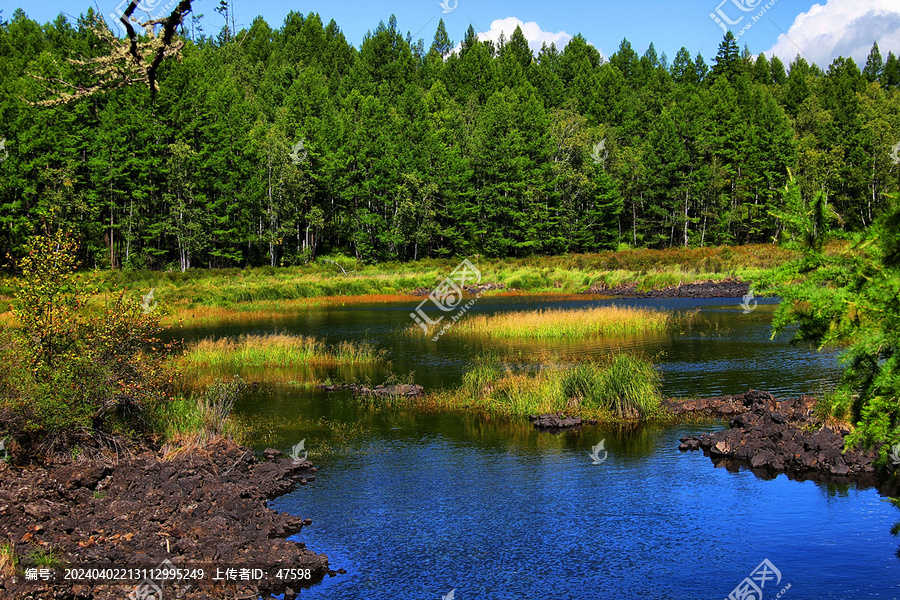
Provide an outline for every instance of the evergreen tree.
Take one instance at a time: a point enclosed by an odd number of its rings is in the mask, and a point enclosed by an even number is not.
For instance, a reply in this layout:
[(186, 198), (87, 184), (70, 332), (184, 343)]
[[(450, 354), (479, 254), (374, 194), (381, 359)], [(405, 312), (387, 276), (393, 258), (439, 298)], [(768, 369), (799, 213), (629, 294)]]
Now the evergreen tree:
[(880, 81), (882, 86), (886, 89), (900, 89), (900, 60), (893, 52), (889, 52), (888, 57), (883, 68)]
[(872, 47), (868, 56), (863, 72), (863, 74), (869, 82), (873, 82), (879, 80), (883, 71), (884, 65), (881, 54), (879, 50), (877, 42), (875, 42)]
[(733, 83), (741, 69), (741, 60), (739, 48), (732, 32), (728, 31), (725, 35), (723, 41), (720, 43), (711, 73), (711, 78), (714, 80), (722, 76), (726, 77)]
[(430, 51), (436, 52), (439, 56), (444, 57), (449, 55), (454, 45), (447, 33), (443, 19), (440, 19), (431, 46)]

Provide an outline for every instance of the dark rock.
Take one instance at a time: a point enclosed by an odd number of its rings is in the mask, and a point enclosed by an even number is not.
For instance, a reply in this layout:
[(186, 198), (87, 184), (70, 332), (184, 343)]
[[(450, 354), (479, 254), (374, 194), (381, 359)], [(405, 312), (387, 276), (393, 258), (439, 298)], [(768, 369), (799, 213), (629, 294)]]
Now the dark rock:
[(283, 453), (279, 450), (271, 448), (266, 448), (262, 453), (264, 458), (268, 460), (273, 460), (279, 458)]
[[(405, 384), (377, 385), (373, 388), (356, 384), (343, 384), (339, 389), (347, 389), (357, 394), (369, 396), (384, 397), (417, 397), (424, 395), (424, 387), (417, 384)], [(331, 385), (322, 385), (319, 387), (325, 391), (335, 391), (338, 387)]]
[(579, 417), (567, 417), (563, 415), (546, 414), (542, 415), (532, 416), (529, 417), (536, 429), (570, 429), (582, 425), (582, 419)]
[(684, 400), (670, 399), (664, 399), (662, 403), (665, 408), (674, 415), (699, 415), (717, 418), (725, 418), (743, 413), (747, 410), (740, 402), (736, 402), (734, 396), (720, 396), (703, 399)]
[(636, 284), (616, 286), (611, 288), (604, 285), (595, 285), (588, 289), (586, 293), (612, 296), (642, 298), (718, 298), (722, 297), (739, 298), (749, 293), (750, 284), (733, 279), (727, 279), (722, 281), (711, 281), (690, 283), (668, 288), (643, 292), (638, 292)]
[(700, 439), (696, 437), (692, 436), (681, 437), (680, 441), (679, 450), (684, 451), (694, 451), (700, 449)]
[[(780, 402), (767, 392), (751, 390), (745, 393), (730, 397), (719, 397), (703, 400), (672, 402), (677, 415), (692, 411), (709, 414), (711, 407), (721, 406), (724, 398), (728, 398), (730, 403), (739, 403), (745, 412), (729, 418), (729, 429), (701, 435), (696, 444), (718, 464), (724, 463), (730, 469), (744, 465), (754, 469), (754, 473), (786, 472), (795, 476), (800, 473), (858, 478), (875, 473), (874, 462), (877, 450), (844, 449), (844, 437), (850, 431), (842, 426), (833, 428), (824, 426), (815, 414), (815, 400), (808, 395)], [(680, 439), (679, 450), (686, 451), (694, 448), (694, 438), (684, 437)], [(720, 416), (726, 415), (724, 411), (717, 411)]]

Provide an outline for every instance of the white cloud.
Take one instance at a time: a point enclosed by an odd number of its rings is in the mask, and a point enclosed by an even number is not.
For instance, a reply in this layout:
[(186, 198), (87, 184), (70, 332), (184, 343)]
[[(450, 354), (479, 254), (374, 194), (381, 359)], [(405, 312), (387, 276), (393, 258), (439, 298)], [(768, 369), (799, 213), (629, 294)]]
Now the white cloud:
[(774, 45), (765, 53), (770, 56), (777, 55), (787, 64), (799, 53), (825, 70), (837, 56), (852, 57), (862, 70), (874, 40), (878, 42), (882, 57), (886, 58), (889, 50), (900, 55), (900, 4), (895, 0), (827, 0), (826, 5), (814, 4), (807, 12), (799, 13), (786, 34), (781, 34)]
[[(515, 17), (509, 17), (502, 19), (497, 19), (492, 22), (489, 31), (476, 34), (480, 41), (491, 40), (496, 46), (502, 33), (508, 42), (517, 27), (520, 27), (532, 51), (536, 56), (545, 42), (549, 48), (552, 43), (556, 44), (557, 49), (561, 52), (573, 36), (564, 31), (554, 32), (543, 31), (537, 23), (532, 21), (526, 23)], [(458, 44), (454, 51), (459, 51), (462, 44)]]

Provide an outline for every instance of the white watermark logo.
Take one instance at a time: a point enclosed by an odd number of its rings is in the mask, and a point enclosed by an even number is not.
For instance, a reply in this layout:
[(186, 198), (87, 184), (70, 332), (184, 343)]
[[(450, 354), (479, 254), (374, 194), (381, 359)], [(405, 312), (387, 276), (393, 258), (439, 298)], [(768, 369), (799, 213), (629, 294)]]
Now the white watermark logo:
[[(734, 33), (735, 39), (739, 38), (751, 28), (778, 0), (771, 0), (760, 8), (760, 5), (763, 0), (722, 0), (713, 12), (708, 16), (722, 29), (723, 33), (727, 33), (731, 29)], [(750, 17), (750, 21), (739, 30), (734, 32), (733, 27), (739, 24), (745, 19), (745, 15), (731, 11), (731, 7), (728, 8), (732, 14), (741, 15), (732, 20), (723, 7), (728, 4), (732, 5), (739, 11), (745, 13), (750, 13), (759, 8), (758, 13)]]
[(0, 165), (9, 157), (9, 153), (6, 147), (6, 142), (7, 142), (6, 138), (0, 138)]
[(450, 4), (450, 0), (442, 0), (439, 4), (443, 8), (443, 13), (447, 13), (451, 12), (457, 8), (459, 0), (454, 0), (452, 7)]
[(900, 142), (899, 142), (893, 146), (890, 156), (892, 163), (896, 165), (900, 163)]
[[(148, 16), (149, 20), (154, 20), (163, 19), (171, 13), (177, 3), (177, 0), (170, 0), (163, 5), (163, 0), (142, 0), (137, 6), (135, 10), (132, 14), (132, 21), (134, 21), (134, 14), (140, 12), (144, 13)], [(121, 35), (127, 35), (127, 30), (125, 26), (122, 22), (125, 13), (132, 0), (122, 0), (113, 12), (109, 13), (108, 16), (119, 28)]]
[[(158, 576), (163, 581), (159, 582), (153, 579), (146, 578), (132, 589), (130, 593), (126, 596), (126, 600), (164, 600), (163, 589), (167, 579), (175, 579), (174, 575), (178, 573), (178, 569), (169, 559), (165, 559), (156, 568), (149, 570)], [(175, 585), (176, 595), (170, 596), (173, 600), (177, 600), (183, 596), (191, 589), (192, 585), (187, 585), (182, 589)]]
[[(599, 443), (592, 447), (592, 452), (588, 454), (593, 460), (592, 464), (597, 465), (603, 463), (607, 459), (608, 453), (604, 448), (605, 438), (599, 442)], [(602, 450), (602, 456), (599, 455)]]
[(603, 138), (602, 140), (593, 146), (593, 150), (590, 156), (594, 163), (597, 164), (604, 165), (609, 153), (605, 148), (606, 138)]
[[(291, 458), (295, 464), (307, 459), (308, 451), (305, 451), (305, 438), (297, 444), (292, 447)], [(300, 455), (301, 450), (303, 453), (302, 458)]]
[(893, 446), (891, 451), (890, 456), (893, 465), (900, 465), (900, 443), (898, 443)]
[(740, 305), (743, 314), (748, 314), (757, 308), (757, 302), (755, 298), (754, 294), (752, 290), (750, 290), (747, 295), (743, 296)]
[(153, 288), (144, 296), (142, 296), (141, 307), (143, 313), (148, 314), (152, 312), (156, 309), (158, 304), (154, 298), (154, 292), (155, 288)]
[(426, 336), (429, 332), (429, 327), (437, 324), (444, 320), (445, 315), (439, 316), (435, 319), (430, 318), (426, 313), (423, 307), (429, 301), (433, 303), (437, 309), (444, 313), (457, 311), (431, 341), (436, 341), (457, 321), (461, 318), (481, 295), (480, 291), (474, 299), (462, 306), (463, 293), (468, 281), (473, 280), (476, 284), (481, 282), (481, 273), (469, 259), (465, 259), (454, 270), (449, 277), (443, 280), (416, 308), (416, 312), (409, 314), (422, 329)]
[(455, 588), (454, 588), (447, 594), (441, 596), (441, 600), (454, 600), (455, 598)]
[[(729, 594), (727, 600), (762, 600), (762, 591), (766, 584), (771, 580), (775, 580), (774, 584), (779, 585), (782, 579), (782, 573), (766, 558), (762, 563)], [(789, 582), (774, 598), (779, 598), (792, 586)]]
[(307, 154), (304, 144), (305, 140), (301, 139), (299, 142), (292, 147), (292, 151), (289, 155), (293, 164), (299, 164), (303, 162), (306, 158)]

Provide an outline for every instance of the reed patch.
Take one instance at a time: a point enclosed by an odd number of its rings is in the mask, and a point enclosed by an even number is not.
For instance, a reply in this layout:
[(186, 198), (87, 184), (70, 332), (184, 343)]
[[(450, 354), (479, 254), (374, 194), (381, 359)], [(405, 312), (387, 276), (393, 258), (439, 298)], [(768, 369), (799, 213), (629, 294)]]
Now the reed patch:
[[(677, 313), (639, 308), (609, 306), (577, 310), (566, 310), (560, 309), (506, 312), (493, 315), (468, 315), (454, 323), (452, 327), (444, 329), (442, 333), (449, 336), (478, 336), (502, 339), (581, 339), (595, 337), (664, 332), (691, 323), (697, 312)], [(421, 327), (412, 324), (407, 331), (412, 335), (421, 335)]]

